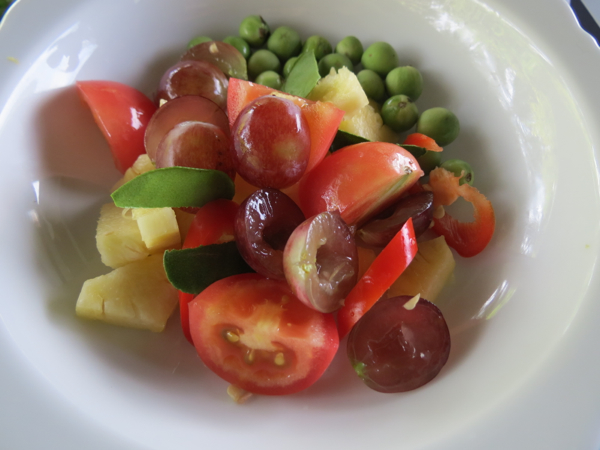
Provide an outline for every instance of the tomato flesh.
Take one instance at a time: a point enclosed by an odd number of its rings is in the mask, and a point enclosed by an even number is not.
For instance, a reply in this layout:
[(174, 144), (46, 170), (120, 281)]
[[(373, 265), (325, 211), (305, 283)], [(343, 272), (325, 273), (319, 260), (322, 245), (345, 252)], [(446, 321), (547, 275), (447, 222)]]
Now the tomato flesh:
[(141, 154), (145, 153), (144, 136), (147, 125), (157, 108), (149, 98), (139, 91), (131, 87), (121, 83), (110, 81), (78, 81), (76, 85), (81, 98), (90, 108), (94, 118), (109, 144), (116, 167), (122, 174), (132, 165)]
[(257, 274), (244, 274), (225, 278), (211, 285), (201, 293), (189, 304), (191, 333), (194, 344), (201, 359), (210, 369), (226, 381), (252, 393), (267, 395), (278, 395), (291, 394), (307, 388), (319, 378), (330, 364), (339, 346), (339, 340), (333, 315), (324, 314), (307, 307), (295, 297), (285, 281), (269, 279)]

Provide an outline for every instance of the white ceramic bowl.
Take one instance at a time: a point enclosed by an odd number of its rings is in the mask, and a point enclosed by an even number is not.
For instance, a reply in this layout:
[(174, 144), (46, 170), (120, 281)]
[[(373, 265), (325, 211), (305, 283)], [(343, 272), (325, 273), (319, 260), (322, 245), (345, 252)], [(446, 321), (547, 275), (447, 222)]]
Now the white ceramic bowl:
[[(0, 26), (0, 121), (2, 209), (0, 232), (2, 294), (0, 298), (0, 447), (10, 449), (164, 449), (221, 448), (274, 449), (377, 448), (445, 450), (596, 449), (600, 422), (599, 288), (598, 269), (600, 205), (598, 171), (600, 106), (600, 53), (590, 37), (580, 30), (566, 2), (559, 0), (382, 0), (373, 1), (257, 0), (18, 0)], [(292, 397), (261, 397), (239, 407), (225, 395), (226, 384), (204, 368), (180, 332), (175, 316), (161, 335), (77, 320), (73, 308), (83, 280), (104, 272), (94, 246), (94, 228), (100, 204), (108, 200), (108, 189), (118, 177), (105, 142), (73, 88), (75, 80), (106, 79), (124, 82), (151, 94), (163, 70), (175, 62), (188, 40), (199, 33), (219, 38), (236, 33), (241, 18), (258, 12), (273, 26), (286, 24), (297, 28), (304, 37), (318, 33), (334, 42), (351, 33), (367, 44), (384, 39), (396, 47), (402, 63), (416, 65), (427, 83), (418, 107), (447, 106), (460, 117), (463, 132), (446, 150), (471, 162), (476, 172), (478, 188), (495, 204), (498, 230), (486, 252), (470, 260), (460, 259), (453, 284), (447, 288), (439, 302), (451, 328), (453, 347), (448, 365), (431, 384), (407, 394), (383, 395), (365, 388), (352, 372), (343, 354), (313, 387)]]

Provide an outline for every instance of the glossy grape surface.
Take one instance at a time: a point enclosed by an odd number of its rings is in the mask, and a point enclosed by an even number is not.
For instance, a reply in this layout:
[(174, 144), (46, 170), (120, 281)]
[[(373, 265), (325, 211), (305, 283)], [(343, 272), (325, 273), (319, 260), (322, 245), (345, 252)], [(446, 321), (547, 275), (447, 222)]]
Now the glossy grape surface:
[(300, 180), (306, 169), (310, 154), (311, 142), (308, 124), (299, 107), (289, 100), (274, 96), (263, 96), (249, 103), (238, 116), (232, 128), (232, 144), (234, 165), (239, 175), (251, 184), (258, 187), (282, 189), (291, 186)]
[(357, 373), (368, 387), (380, 392), (389, 393), (410, 391), (426, 384), (438, 374), (447, 361), (451, 347), (449, 330), (441, 311), (433, 304), (421, 298), (413, 309), (409, 309), (405, 306), (412, 297), (402, 296), (385, 299), (380, 299), (355, 325), (348, 336), (347, 353), (351, 363)]
[(424, 233), (429, 227), (433, 218), (433, 192), (420, 192), (403, 198), (397, 203), (391, 207), (387, 214), (383, 214), (370, 221), (357, 231), (357, 237), (358, 239), (369, 246), (378, 247), (385, 247), (402, 227), (411, 216), (416, 238)]
[(235, 237), (240, 253), (247, 263), (257, 272), (270, 278), (285, 279), (283, 264), (283, 251), (289, 237), (297, 226), (305, 220), (303, 213), (293, 200), (283, 193), (274, 189), (259, 189), (243, 201), (236, 216), (235, 225)]
[(214, 65), (205, 61), (181, 61), (167, 69), (160, 81), (156, 99), (157, 103), (160, 105), (162, 101), (166, 101), (187, 95), (198, 95), (212, 100), (224, 110), (226, 109), (228, 80), (222, 71)]
[(333, 312), (341, 307), (344, 299), (350, 291), (356, 284), (358, 277), (358, 254), (354, 238), (350, 230), (337, 211), (333, 212), (327, 211), (306, 220), (294, 230), (287, 243), (284, 252), (284, 270), (288, 283), (298, 298), (309, 307), (325, 313)]
[(166, 103), (155, 112), (148, 124), (145, 134), (145, 146), (147, 154), (152, 160), (156, 160), (156, 153), (159, 145), (166, 134), (178, 124), (187, 121), (196, 121), (210, 123), (220, 128), (229, 136), (229, 122), (226, 114), (217, 104), (206, 98), (198, 96), (184, 96), (172, 100)]
[(156, 159), (156, 168), (179, 166), (207, 169), (221, 170), (234, 179), (235, 173), (229, 149), (231, 139), (218, 127), (209, 123), (193, 121), (187, 121), (179, 124), (169, 131), (161, 141), (157, 150)]
[(206, 61), (218, 67), (226, 76), (247, 80), (247, 65), (245, 57), (232, 45), (224, 42), (215, 41), (201, 43), (190, 48), (181, 58), (182, 61), (188, 61), (192, 60), (199, 61)]

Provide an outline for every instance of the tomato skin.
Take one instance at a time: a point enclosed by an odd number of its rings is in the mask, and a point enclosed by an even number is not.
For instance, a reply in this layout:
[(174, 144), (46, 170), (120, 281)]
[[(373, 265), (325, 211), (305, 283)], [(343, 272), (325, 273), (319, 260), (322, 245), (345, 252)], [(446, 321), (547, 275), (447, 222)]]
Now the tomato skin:
[(409, 219), (402, 228), (375, 259), (346, 298), (344, 305), (338, 312), (338, 329), (341, 340), (367, 311), (376, 303), (403, 272), (413, 259), (417, 252), (417, 243), (411, 219)]
[(440, 218), (434, 218), (433, 230), (437, 233), (444, 236), (448, 245), (456, 250), (458, 254), (464, 257), (472, 257), (482, 252), (492, 239), (495, 229), (495, 212), (490, 201), (474, 187), (467, 184), (459, 185), (459, 177), (442, 168), (436, 168), (430, 174), (429, 184), (434, 194), (434, 208), (439, 205), (451, 205), (458, 197), (462, 197), (474, 206), (474, 221), (468, 222), (460, 222), (447, 213)]
[(249, 392), (266, 395), (282, 395), (295, 393), (307, 388), (319, 379), (331, 362), (339, 346), (339, 339), (332, 314), (324, 314), (309, 308), (300, 302), (293, 294), (285, 281), (268, 279), (258, 274), (243, 274), (233, 276), (217, 281), (202, 292), (189, 304), (191, 333), (198, 354), (206, 366), (226, 381)]
[(415, 158), (399, 145), (381, 142), (365, 142), (342, 148), (326, 158), (301, 180), (299, 192), (300, 205), (306, 217), (311, 217), (324, 211), (338, 210), (348, 225), (358, 225), (393, 203), (415, 183), (423, 174)]
[(147, 124), (158, 107), (145, 95), (139, 91), (122, 83), (111, 81), (77, 81), (76, 85), (81, 99), (89, 106), (96, 122), (109, 144), (116, 167), (122, 174), (136, 161), (137, 157), (145, 152), (144, 135)]
[[(225, 199), (218, 199), (204, 205), (196, 214), (193, 220), (182, 247), (183, 249), (194, 248), (204, 245), (218, 244), (228, 242), (234, 239), (234, 221), (239, 205), (232, 201)], [(179, 291), (180, 316), (183, 333), (188, 341), (193, 344), (192, 338), (190, 333), (189, 314), (188, 304), (195, 298), (195, 295)]]
[(301, 108), (303, 115), (307, 122), (310, 131), (311, 149), (306, 174), (325, 158), (345, 113), (331, 103), (323, 102), (316, 102), (298, 97), (258, 84), (234, 78), (230, 78), (229, 82), (227, 104), (227, 109), (231, 130), (238, 115), (248, 103), (262, 96), (275, 94), (292, 101)]

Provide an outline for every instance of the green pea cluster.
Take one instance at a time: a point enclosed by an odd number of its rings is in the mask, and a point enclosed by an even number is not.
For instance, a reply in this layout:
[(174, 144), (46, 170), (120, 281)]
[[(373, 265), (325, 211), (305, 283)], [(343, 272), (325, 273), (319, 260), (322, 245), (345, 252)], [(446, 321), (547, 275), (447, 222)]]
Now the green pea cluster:
[[(457, 139), (460, 129), (459, 119), (449, 110), (441, 107), (430, 108), (420, 113), (415, 103), (423, 91), (423, 76), (417, 68), (409, 65), (402, 65), (395, 49), (387, 42), (376, 42), (364, 49), (361, 41), (355, 36), (344, 37), (335, 47), (324, 37), (319, 35), (311, 35), (303, 42), (299, 33), (291, 27), (283, 25), (272, 30), (261, 15), (252, 15), (243, 19), (239, 25), (238, 36), (228, 36), (222, 40), (232, 45), (247, 59), (248, 76), (251, 81), (276, 89), (281, 89), (301, 54), (312, 51), (318, 64), (318, 72), (321, 77), (328, 75), (332, 69), (337, 71), (343, 66), (355, 72), (364, 92), (380, 111), (384, 124), (399, 133), (413, 130), (433, 138), (442, 148)], [(441, 165), (440, 152), (427, 152), (417, 158), (425, 172)], [(448, 170), (468, 173), (466, 179), (471, 185), (473, 177), (471, 167), (459, 160), (451, 160), (446, 165)], [(206, 36), (200, 36), (191, 40), (188, 47), (213, 39)]]

